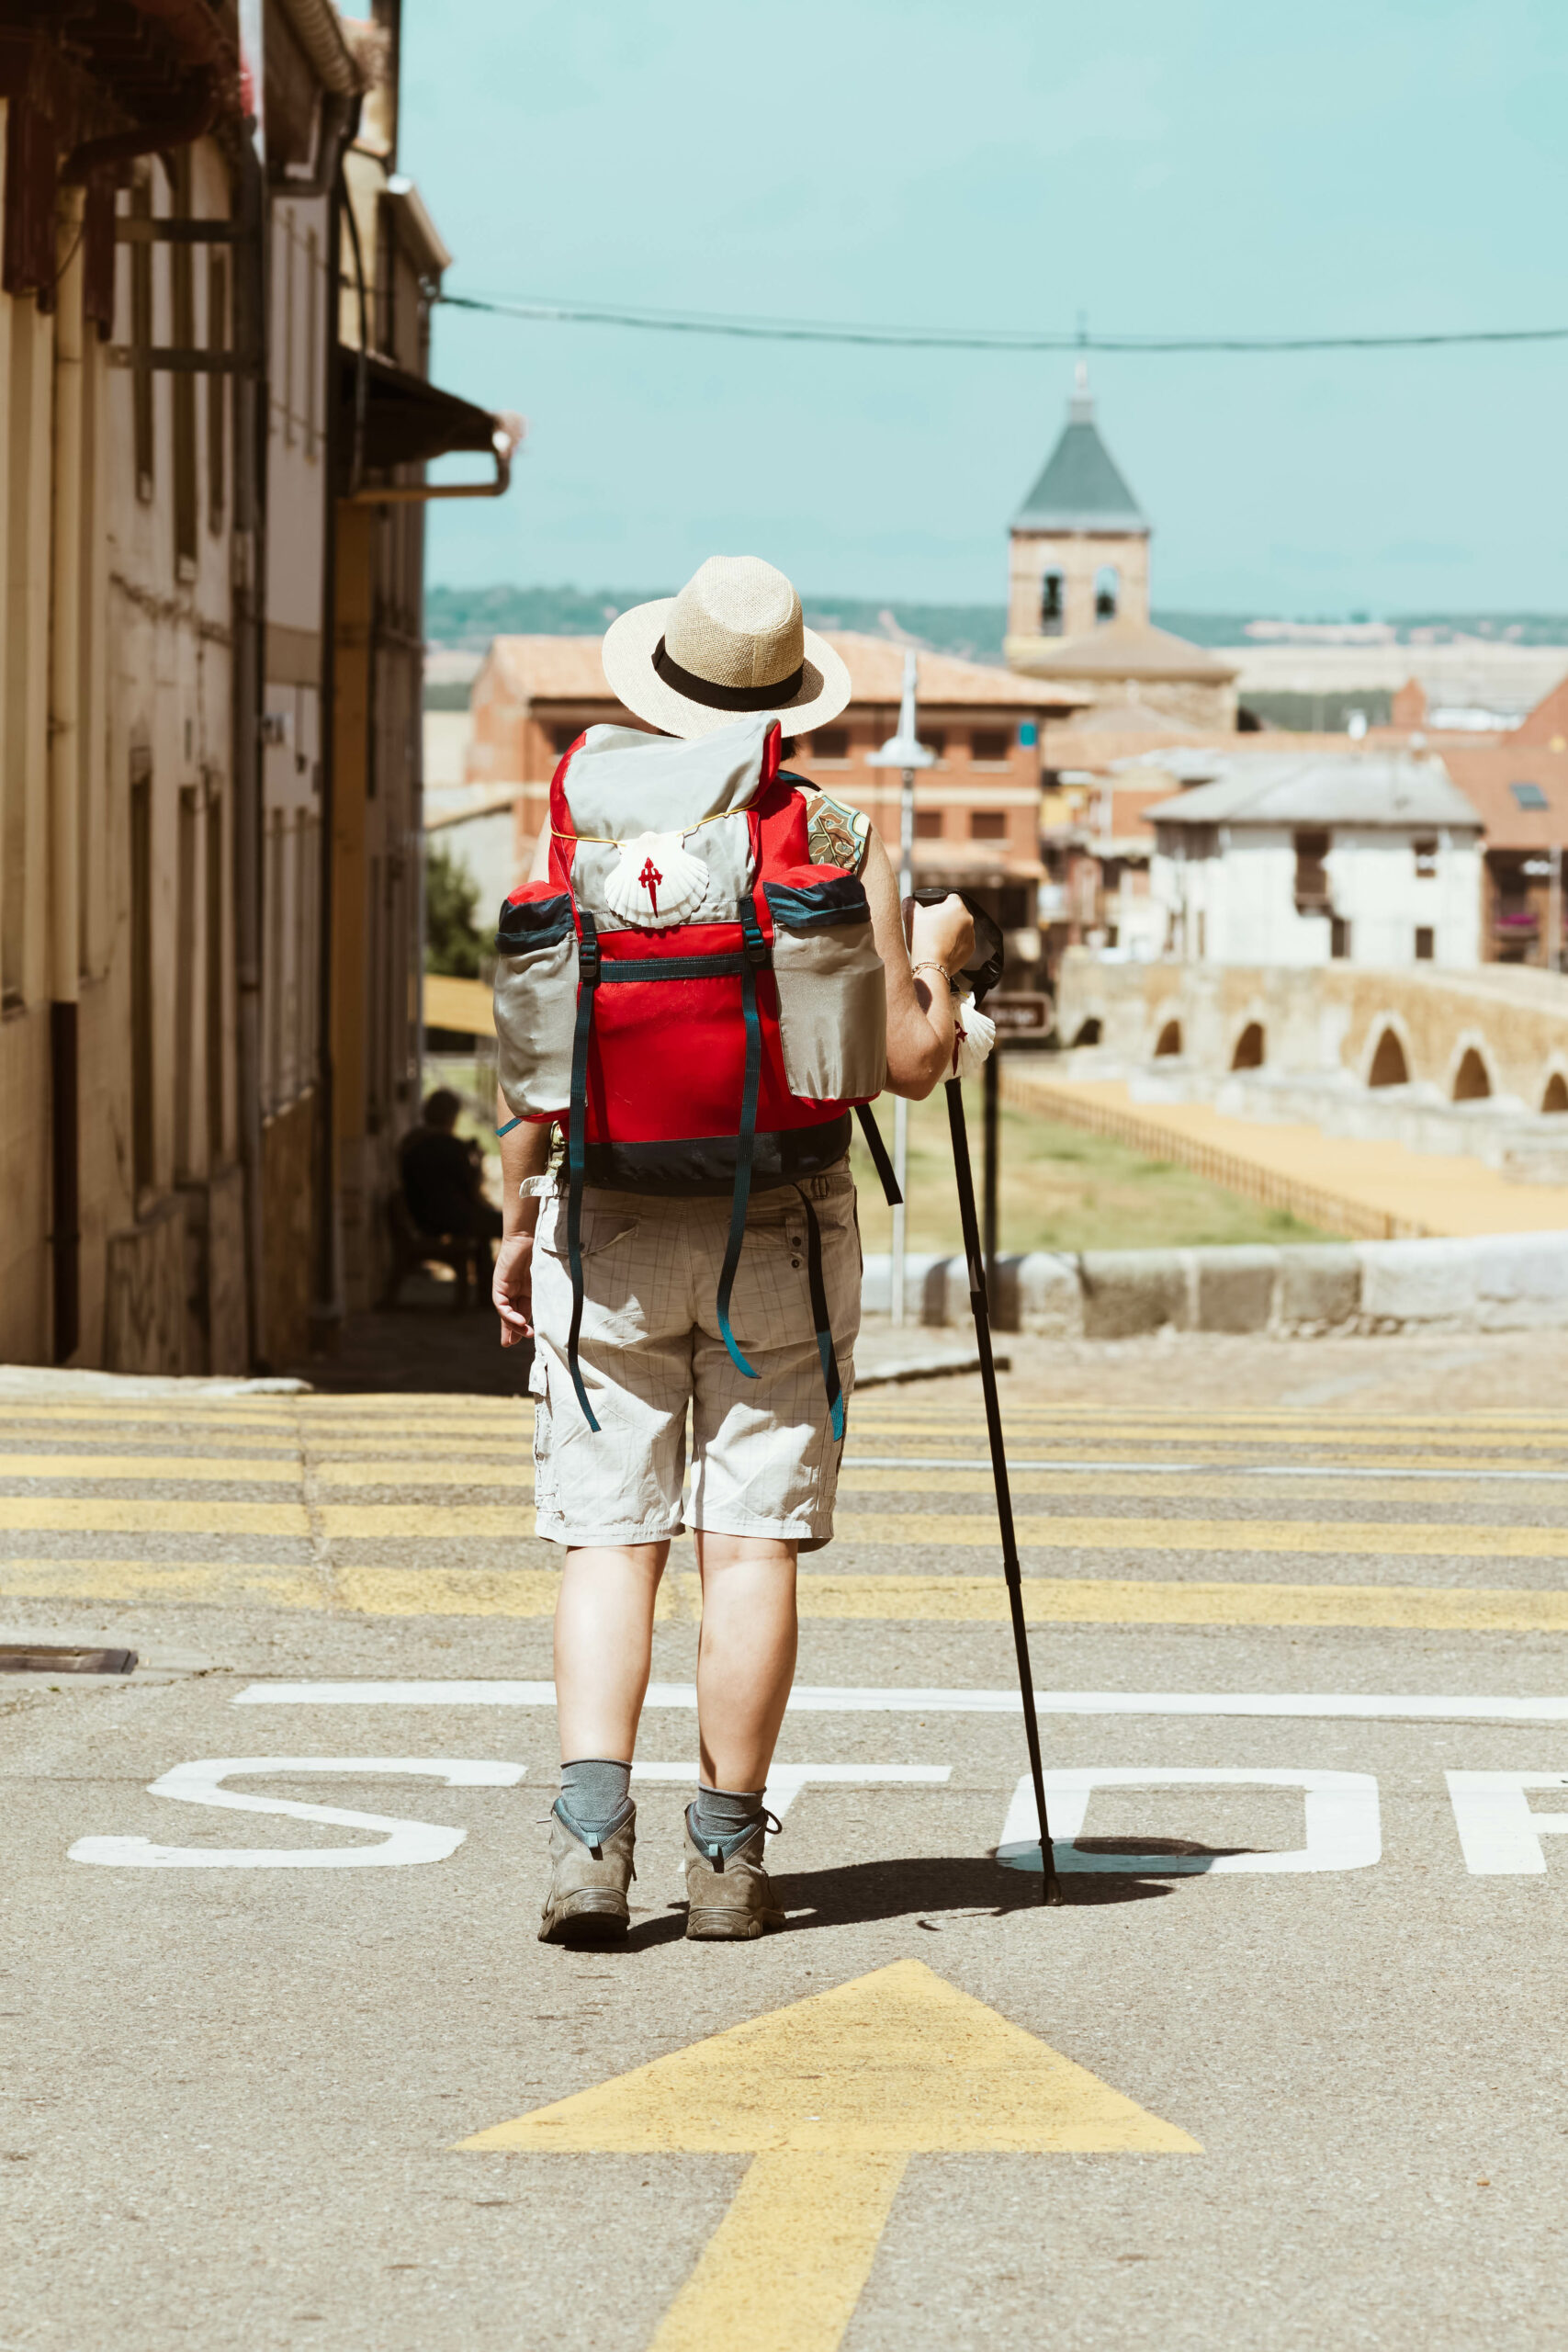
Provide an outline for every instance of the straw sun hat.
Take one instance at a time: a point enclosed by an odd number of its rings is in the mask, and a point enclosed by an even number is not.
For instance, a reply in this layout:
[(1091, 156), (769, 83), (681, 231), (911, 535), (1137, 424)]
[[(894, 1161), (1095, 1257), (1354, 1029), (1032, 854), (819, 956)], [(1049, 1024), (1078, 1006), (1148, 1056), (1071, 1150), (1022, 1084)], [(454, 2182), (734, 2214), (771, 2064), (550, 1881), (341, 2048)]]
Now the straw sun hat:
[(776, 712), (788, 733), (807, 732), (837, 716), (852, 698), (851, 680), (845, 665), (822, 637), (805, 627), (800, 599), (786, 576), (757, 557), (713, 557), (705, 561), (677, 595), (631, 608), (615, 619), (603, 640), (602, 663), (609, 685), (630, 710), (665, 732), (687, 740), (716, 731), (744, 713)]

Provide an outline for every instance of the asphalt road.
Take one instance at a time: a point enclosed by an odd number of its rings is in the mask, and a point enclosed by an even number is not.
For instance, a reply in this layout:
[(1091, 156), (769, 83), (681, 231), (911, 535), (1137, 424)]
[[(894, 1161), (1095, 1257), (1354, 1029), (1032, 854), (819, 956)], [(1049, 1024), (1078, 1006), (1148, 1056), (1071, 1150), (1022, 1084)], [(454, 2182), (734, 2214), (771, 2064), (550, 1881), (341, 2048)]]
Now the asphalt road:
[(638, 1907), (624, 1953), (570, 1953), (535, 1941), (555, 1753), (548, 1692), (550, 1552), (531, 1541), (520, 1408), (499, 1398), (174, 1398), (133, 1390), (13, 1396), (0, 1409), (0, 1591), (7, 1631), (131, 1641), (142, 1661), (130, 1677), (9, 1676), (0, 1685), (6, 1834), (0, 2346), (468, 2348), (816, 2346), (1555, 2346), (1568, 2322), (1561, 1927), (1568, 1872), (1568, 1702), (1562, 1673), (1568, 1412), (1338, 1400), (1212, 1405), (1173, 1351), (1163, 1401), (1010, 1395), (1047, 1762), (1069, 1902), (1044, 1911), (1031, 1859), (1022, 1731), (986, 1528), (981, 1422), (966, 1385), (877, 1395), (853, 1412), (840, 1542), (807, 1563), (800, 1694), (781, 1744), (783, 1934), (746, 1948), (686, 1945), (675, 1860), (694, 1742), (691, 1563), (677, 1561), (640, 1747)]

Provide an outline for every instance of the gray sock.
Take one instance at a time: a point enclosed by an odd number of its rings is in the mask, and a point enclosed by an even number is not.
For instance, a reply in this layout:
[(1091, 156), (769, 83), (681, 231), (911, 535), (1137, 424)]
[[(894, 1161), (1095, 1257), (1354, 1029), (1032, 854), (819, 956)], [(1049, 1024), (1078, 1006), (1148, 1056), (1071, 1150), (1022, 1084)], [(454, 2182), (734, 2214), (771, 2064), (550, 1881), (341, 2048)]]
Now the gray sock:
[(728, 1792), (700, 1785), (688, 1816), (694, 1841), (705, 1851), (716, 1846), (725, 1856), (730, 1855), (750, 1837), (764, 1817), (763, 1792)]
[(615, 1832), (634, 1811), (629, 1798), (630, 1763), (592, 1758), (571, 1761), (562, 1765), (560, 1795), (555, 1810), (565, 1824), (586, 1846), (598, 1846)]

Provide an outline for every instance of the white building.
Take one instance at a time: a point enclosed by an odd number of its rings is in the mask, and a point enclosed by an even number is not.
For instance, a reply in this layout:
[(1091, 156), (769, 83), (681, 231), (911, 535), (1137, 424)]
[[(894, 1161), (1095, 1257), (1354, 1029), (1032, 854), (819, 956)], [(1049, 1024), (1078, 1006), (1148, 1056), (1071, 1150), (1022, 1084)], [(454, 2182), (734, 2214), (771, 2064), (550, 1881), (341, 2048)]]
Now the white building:
[(1337, 960), (1385, 968), (1423, 961), (1453, 967), (1473, 967), (1481, 960), (1482, 826), (1475, 808), (1453, 783), (1439, 758), (1369, 753), (1259, 753), (1223, 757), (1213, 777), (1145, 812), (1156, 830), (1151, 891), (1165, 915), (1167, 953), (1225, 964), (1308, 966)]

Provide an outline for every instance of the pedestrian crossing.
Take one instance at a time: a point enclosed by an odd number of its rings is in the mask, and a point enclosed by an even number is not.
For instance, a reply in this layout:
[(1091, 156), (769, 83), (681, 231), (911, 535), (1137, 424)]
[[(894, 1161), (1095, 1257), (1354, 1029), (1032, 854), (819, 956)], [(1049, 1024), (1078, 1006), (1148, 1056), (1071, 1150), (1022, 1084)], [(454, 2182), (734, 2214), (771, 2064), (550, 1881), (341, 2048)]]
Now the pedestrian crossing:
[[(1006, 1408), (1028, 1618), (1040, 1623), (1370, 1627), (1475, 1632), (1568, 1632), (1568, 1414), (1532, 1410), (1393, 1414), (1262, 1407), (1128, 1410), (1035, 1399)], [(553, 1609), (560, 1554), (533, 1537), (530, 1400), (440, 1396), (230, 1395), (10, 1397), (0, 1403), (0, 1599), (237, 1604), (357, 1616), (546, 1618)], [(1007, 1614), (983, 1419), (977, 1400), (876, 1393), (854, 1401), (833, 1547), (803, 1562), (800, 1608), (807, 1620), (1000, 1623)], [(680, 1541), (660, 1601), (666, 1620), (695, 1620), (701, 1602), (690, 1544)]]

